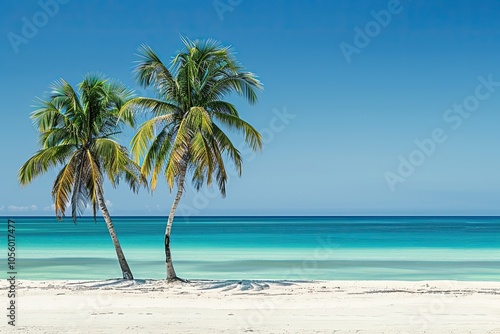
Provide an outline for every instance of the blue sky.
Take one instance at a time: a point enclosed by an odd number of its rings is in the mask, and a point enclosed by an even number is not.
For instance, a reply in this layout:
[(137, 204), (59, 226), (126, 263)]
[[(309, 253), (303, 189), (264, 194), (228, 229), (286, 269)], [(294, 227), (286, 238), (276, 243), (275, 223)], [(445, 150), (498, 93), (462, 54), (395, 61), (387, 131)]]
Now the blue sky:
[[(6, 0), (1, 3), (0, 19), (2, 81), (1, 98), (2, 185), (0, 195), (0, 215), (52, 215), (50, 188), (56, 172), (49, 173), (22, 189), (15, 177), (19, 168), (37, 149), (35, 132), (28, 117), (36, 97), (44, 97), (53, 81), (62, 78), (75, 86), (87, 72), (101, 72), (135, 89), (139, 95), (152, 95), (134, 84), (131, 72), (138, 45), (147, 43), (166, 61), (181, 48), (180, 34), (195, 39), (213, 38), (235, 48), (238, 59), (261, 79), (265, 87), (256, 106), (247, 106), (242, 100), (234, 99), (243, 117), (264, 134), (264, 151), (256, 156), (244, 152), (243, 176), (230, 178), (227, 197), (223, 199), (209, 188), (197, 193), (189, 184), (178, 213), (196, 215), (478, 215), (500, 214), (500, 20), (500, 3), (494, 0), (474, 1), (292, 1), (229, 0), (203, 1), (97, 1), (55, 0), (28, 1)], [(144, 191), (135, 196), (124, 185), (115, 190), (108, 186), (105, 193), (112, 215), (166, 215), (174, 198), (163, 183), (153, 195)], [(127, 145), (131, 133), (126, 133), (121, 141)]]

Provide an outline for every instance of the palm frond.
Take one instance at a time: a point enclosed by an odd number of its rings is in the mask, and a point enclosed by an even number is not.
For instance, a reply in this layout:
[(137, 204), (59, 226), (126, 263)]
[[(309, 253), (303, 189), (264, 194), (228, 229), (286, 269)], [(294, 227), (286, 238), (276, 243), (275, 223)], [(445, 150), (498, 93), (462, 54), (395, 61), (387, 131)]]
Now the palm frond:
[(171, 72), (162, 62), (152, 49), (148, 45), (142, 44), (139, 49), (139, 56), (141, 59), (137, 64), (134, 70), (135, 77), (139, 84), (144, 87), (153, 86), (157, 92), (159, 96), (176, 96), (176, 92), (177, 86), (175, 82), (174, 76)]
[(148, 112), (152, 113), (154, 117), (164, 115), (171, 113), (181, 113), (181, 109), (176, 104), (172, 102), (164, 101), (158, 99), (138, 97), (130, 100), (124, 104), (120, 110), (120, 117), (130, 117), (135, 114)]
[(228, 114), (217, 112), (212, 113), (216, 119), (222, 124), (226, 126), (231, 129), (234, 129), (245, 134), (245, 142), (249, 145), (252, 150), (257, 151), (262, 150), (262, 138), (259, 132), (248, 123), (238, 117)]
[(55, 167), (60, 164), (64, 164), (69, 157), (74, 153), (74, 145), (69, 145), (61, 145), (42, 149), (33, 155), (28, 161), (23, 164), (18, 173), (18, 178), (21, 185), (26, 185), (32, 182), (34, 178), (47, 172), (51, 168)]
[(219, 147), (220, 147), (220, 151), (227, 154), (231, 162), (233, 162), (237, 171), (238, 175), (241, 175), (242, 169), (242, 159), (241, 154), (224, 132), (215, 124), (213, 126), (214, 137), (213, 143)]
[(78, 162), (81, 155), (81, 151), (76, 151), (73, 155), (69, 162), (64, 166), (58, 174), (54, 182), (52, 190), (52, 195), (55, 207), (56, 216), (59, 220), (63, 218), (65, 214), (67, 206), (70, 202), (71, 197), (75, 179), (76, 171), (76, 166)]
[(89, 163), (87, 155), (85, 150), (83, 149), (79, 151), (79, 158), (76, 163), (75, 170), (75, 175), (73, 181), (73, 191), (71, 197), (71, 212), (73, 221), (76, 223), (77, 217), (81, 216), (86, 208), (89, 197), (89, 189), (86, 188), (87, 182), (86, 176), (88, 175)]

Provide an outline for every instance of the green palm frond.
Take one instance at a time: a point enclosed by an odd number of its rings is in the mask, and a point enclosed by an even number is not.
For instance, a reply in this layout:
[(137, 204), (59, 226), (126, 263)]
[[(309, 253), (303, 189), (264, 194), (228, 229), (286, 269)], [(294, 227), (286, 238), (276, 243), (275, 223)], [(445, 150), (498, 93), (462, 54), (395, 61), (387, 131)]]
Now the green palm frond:
[(249, 124), (240, 118), (235, 116), (223, 113), (215, 112), (213, 114), (216, 120), (223, 124), (228, 128), (237, 130), (245, 135), (245, 142), (249, 145), (252, 150), (257, 151), (262, 149), (262, 138), (259, 132)]
[(224, 101), (215, 101), (207, 102), (206, 107), (210, 112), (215, 112), (227, 114), (234, 116), (239, 118), (240, 117), (238, 112), (235, 106), (232, 104), (228, 102)]
[[(160, 173), (170, 152), (172, 145), (172, 139), (173, 135), (171, 131), (170, 132), (166, 126), (155, 137), (151, 135), (150, 140), (154, 137), (149, 145), (145, 144), (142, 152), (146, 153), (142, 159), (142, 164), (141, 171), (143, 175), (151, 175), (151, 187), (153, 191), (156, 187), (158, 174)], [(134, 146), (136, 142), (134, 139), (138, 136), (143, 135), (140, 130), (147, 130), (147, 126), (144, 126), (144, 128), (140, 128), (136, 135), (132, 140), (132, 144), (135, 149), (138, 150), (138, 146)]]
[(190, 145), (191, 149), (191, 165), (194, 170), (192, 180), (194, 184), (196, 189), (198, 190), (206, 183), (209, 187), (212, 182), (212, 176), (217, 163), (214, 156), (213, 149), (204, 137), (202, 133), (198, 132), (193, 138)]
[(223, 197), (227, 196), (226, 195), (226, 191), (225, 187), (227, 180), (227, 175), (222, 155), (222, 153), (217, 143), (213, 142), (214, 155), (216, 159), (217, 163), (216, 177), (218, 184), (219, 189)]
[(60, 164), (63, 164), (74, 152), (75, 146), (70, 144), (71, 145), (61, 145), (42, 149), (36, 153), (26, 162), (22, 166), (19, 171), (19, 180), (22, 186), (32, 183), (33, 179), (41, 175)]
[(213, 144), (220, 147), (220, 151), (225, 152), (228, 156), (231, 162), (235, 165), (238, 175), (241, 175), (242, 169), (242, 159), (241, 154), (224, 132), (216, 125), (214, 123), (213, 128), (214, 136), (213, 140)]
[(169, 124), (173, 121), (173, 116), (170, 114), (161, 116), (157, 116), (141, 124), (138, 130), (131, 140), (131, 147), (132, 153), (136, 159), (135, 161), (137, 162), (142, 160), (148, 150), (148, 147), (152, 142), (154, 138), (158, 128), (162, 129), (159, 131), (169, 131), (168, 128)]
[(52, 101), (45, 101), (41, 100), (39, 104), (39, 108), (30, 115), (33, 121), (33, 124), (38, 131), (42, 133), (50, 129), (57, 127), (62, 127), (66, 124), (70, 122), (67, 115), (64, 114), (62, 110), (57, 107)]
[(165, 96), (174, 97), (178, 95), (178, 87), (174, 78), (174, 76), (168, 68), (164, 65), (160, 59), (150, 47), (146, 45), (142, 45), (139, 49), (139, 56), (142, 60), (138, 62), (134, 71), (136, 79), (140, 85), (144, 87), (153, 86), (157, 92), (159, 96)]
[(126, 147), (119, 145), (116, 141), (109, 138), (97, 138), (92, 144), (89, 149), (93, 156), (100, 157), (106, 156), (109, 159), (99, 159), (102, 161), (100, 169), (102, 173), (105, 173), (113, 187), (116, 187), (119, 183), (122, 173), (130, 188), (136, 193), (141, 185), (147, 186), (147, 182), (145, 177), (141, 172), (140, 166), (130, 159)]
[(171, 113), (177, 114), (182, 112), (181, 108), (174, 103), (157, 99), (137, 97), (130, 100), (121, 108), (120, 112), (120, 116), (127, 115), (133, 115), (138, 113), (151, 112), (155, 116), (159, 116)]
[[(103, 193), (102, 184), (103, 184), (102, 175), (102, 167), (99, 163), (98, 159), (93, 155), (91, 150), (89, 149), (85, 151), (86, 158), (83, 160), (84, 164), (82, 169), (83, 175), (82, 181), (85, 182), (84, 190), (80, 192), (84, 201), (82, 202), (84, 206), (85, 205), (90, 202), (93, 212), (94, 219), (95, 219), (98, 205), (97, 199), (98, 193)], [(85, 208), (83, 206), (83, 210), (79, 213), (81, 214)], [(73, 220), (75, 217), (73, 214)]]
[(115, 141), (109, 138), (99, 138), (92, 142), (89, 148), (89, 152), (91, 152), (92, 156), (100, 157), (107, 157), (107, 159), (103, 159), (101, 158), (102, 162), (101, 167), (103, 173), (107, 174), (108, 178), (114, 188), (116, 185), (118, 180), (117, 177), (122, 169), (127, 164), (128, 160), (126, 153), (120, 145)]
[[(52, 195), (54, 202), (56, 215), (59, 220), (63, 218), (65, 214), (68, 203), (69, 204), (73, 188), (76, 171), (76, 165), (78, 162), (78, 154), (74, 154), (72, 158), (61, 170), (58, 174), (54, 182), (52, 190)], [(82, 153), (80, 152), (74, 152), (77, 153)]]

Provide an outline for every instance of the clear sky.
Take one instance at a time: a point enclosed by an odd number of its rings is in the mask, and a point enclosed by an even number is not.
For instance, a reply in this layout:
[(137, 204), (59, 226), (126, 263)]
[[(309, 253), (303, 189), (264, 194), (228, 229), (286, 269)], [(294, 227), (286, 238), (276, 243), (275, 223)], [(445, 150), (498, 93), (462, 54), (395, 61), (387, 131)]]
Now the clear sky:
[[(223, 199), (210, 189), (204, 189), (198, 194), (189, 183), (178, 214), (207, 215), (411, 215), (419, 214), (478, 215), (500, 214), (500, 2), (495, 0), (475, 1), (360, 0), (344, 1), (295, 0), (113, 1), (42, 0), (38, 1), (3, 0), (0, 5), (1, 65), (1, 141), (2, 145), (0, 215), (52, 215), (50, 189), (56, 172), (49, 173), (22, 189), (15, 178), (19, 167), (37, 150), (36, 135), (29, 118), (36, 97), (45, 97), (50, 84), (61, 77), (75, 86), (87, 72), (101, 72), (137, 90), (137, 94), (151, 96), (151, 92), (137, 87), (131, 73), (138, 45), (148, 43), (166, 63), (182, 46), (179, 35), (195, 39), (213, 38), (235, 48), (238, 59), (261, 79), (265, 87), (256, 106), (247, 106), (242, 100), (233, 99), (244, 118), (261, 131), (265, 139), (264, 151), (254, 156), (246, 152), (242, 178), (232, 177), (229, 183), (227, 197)], [(112, 215), (166, 215), (174, 198), (163, 183), (153, 195), (144, 191), (134, 196), (124, 184), (115, 190), (108, 186), (105, 193)], [(128, 132), (121, 140), (126, 146), (131, 136)]]

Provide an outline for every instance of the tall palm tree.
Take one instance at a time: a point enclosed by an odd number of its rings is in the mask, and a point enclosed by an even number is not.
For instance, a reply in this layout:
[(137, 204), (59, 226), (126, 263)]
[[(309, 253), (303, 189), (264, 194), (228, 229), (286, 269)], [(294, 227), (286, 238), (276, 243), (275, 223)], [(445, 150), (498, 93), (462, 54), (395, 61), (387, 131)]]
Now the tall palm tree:
[(126, 115), (144, 111), (151, 113), (153, 117), (142, 123), (131, 141), (131, 151), (137, 162), (141, 162), (142, 174), (151, 176), (151, 189), (155, 189), (159, 173), (163, 173), (171, 191), (177, 185), (177, 193), (172, 205), (166, 226), (164, 242), (166, 262), (167, 280), (179, 280), (173, 266), (170, 248), (170, 238), (175, 212), (184, 190), (186, 177), (190, 175), (197, 191), (205, 184), (210, 186), (215, 179), (223, 198), (226, 194), (226, 184), (228, 177), (225, 165), (225, 159), (229, 159), (241, 176), (242, 156), (222, 129), (224, 127), (243, 133), (245, 141), (253, 151), (261, 150), (261, 135), (249, 124), (241, 119), (235, 106), (224, 100), (230, 93), (235, 92), (251, 104), (257, 101), (256, 91), (263, 88), (254, 74), (246, 71), (236, 60), (231, 49), (211, 40), (203, 41), (182, 39), (185, 48), (178, 53), (167, 67), (149, 46), (143, 45), (139, 50), (141, 59), (135, 68), (136, 80), (144, 87), (152, 87), (158, 98), (137, 97), (124, 104), (122, 112)]
[(73, 221), (84, 212), (90, 202), (95, 220), (98, 205), (99, 206), (113, 242), (124, 279), (134, 279), (122, 250), (104, 199), (103, 181), (106, 175), (114, 188), (123, 177), (133, 191), (137, 191), (145, 179), (140, 172), (140, 167), (128, 157), (127, 149), (117, 143), (113, 136), (119, 133), (123, 124), (133, 125), (133, 117), (124, 113), (118, 118), (119, 111), (125, 102), (131, 98), (131, 91), (119, 84), (112, 83), (100, 75), (87, 75), (79, 85), (79, 92), (75, 91), (72, 86), (62, 79), (53, 85), (50, 99), (40, 101), (40, 108), (30, 114), (39, 133), (40, 149), (20, 168), (18, 176), (21, 185), (29, 184), (36, 177), (58, 166), (62, 166), (53, 184), (52, 193), (56, 216), (60, 220), (65, 216), (66, 208), (70, 204)]

